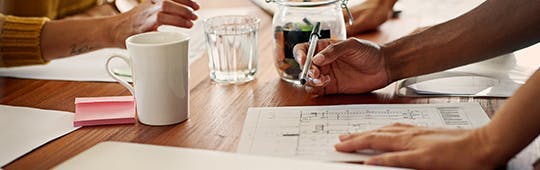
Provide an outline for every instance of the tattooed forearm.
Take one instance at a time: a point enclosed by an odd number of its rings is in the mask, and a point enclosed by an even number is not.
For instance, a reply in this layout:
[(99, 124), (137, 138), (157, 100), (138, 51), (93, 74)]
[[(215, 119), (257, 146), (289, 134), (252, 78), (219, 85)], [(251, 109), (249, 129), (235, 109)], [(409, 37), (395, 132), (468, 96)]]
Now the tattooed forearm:
[(72, 55), (76, 55), (80, 54), (94, 50), (94, 47), (84, 44), (78, 46), (77, 44), (72, 44), (71, 46), (71, 50), (70, 54)]

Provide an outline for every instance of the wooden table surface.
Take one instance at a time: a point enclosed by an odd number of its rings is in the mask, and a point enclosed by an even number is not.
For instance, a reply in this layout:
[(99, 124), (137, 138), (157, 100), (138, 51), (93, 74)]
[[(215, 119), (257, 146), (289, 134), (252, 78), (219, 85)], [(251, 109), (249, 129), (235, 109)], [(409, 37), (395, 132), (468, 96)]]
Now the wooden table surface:
[[(259, 67), (256, 80), (246, 84), (238, 85), (221, 85), (213, 83), (209, 78), (209, 74), (206, 55), (191, 64), (190, 90), (190, 118), (185, 122), (176, 125), (156, 127), (148, 126), (142, 124), (88, 127), (82, 128), (49, 143), (35, 150), (4, 167), (6, 169), (48, 169), (103, 141), (120, 141), (161, 145), (196, 148), (234, 152), (237, 146), (248, 107), (300, 106), (311, 105), (358, 104), (391, 103), (436, 103), (459, 102), (478, 102), (491, 117), (506, 99), (502, 98), (442, 97), (430, 98), (426, 97), (416, 98), (400, 97), (393, 95), (393, 85), (371, 94), (346, 95), (335, 95), (312, 98), (306, 95), (303, 89), (280, 80), (274, 66), (272, 58), (272, 37), (271, 16), (256, 7), (247, 0), (234, 0), (222, 1), (200, 0), (203, 8), (208, 9), (234, 7), (243, 7), (251, 11), (262, 20), (259, 38)], [(79, 82), (34, 80), (7, 78), (0, 78), (0, 104), (75, 112), (74, 101), (75, 97), (112, 96), (130, 95), (128, 91), (118, 83)], [(415, 19), (402, 18), (387, 22), (376, 32), (366, 34), (359, 36), (379, 43), (387, 42), (413, 31), (418, 25)], [(525, 156), (512, 162), (509, 167), (519, 169), (531, 167), (533, 156), (539, 155), (539, 150), (528, 151)]]

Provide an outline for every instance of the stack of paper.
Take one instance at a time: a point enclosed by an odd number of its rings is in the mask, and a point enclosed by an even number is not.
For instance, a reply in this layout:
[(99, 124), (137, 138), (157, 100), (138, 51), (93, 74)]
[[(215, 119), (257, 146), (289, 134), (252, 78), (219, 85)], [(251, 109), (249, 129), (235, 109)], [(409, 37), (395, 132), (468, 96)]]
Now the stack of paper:
[(0, 105), (0, 166), (3, 166), (46, 143), (77, 129), (78, 128), (72, 126), (73, 118), (73, 113), (68, 112), (47, 110), (8, 106)]
[(75, 117), (73, 123), (75, 127), (82, 126), (110, 125), (117, 124), (132, 124), (136, 122), (135, 113), (135, 102), (133, 96), (116, 96), (112, 97), (93, 97), (77, 98), (75, 99), (76, 109)]

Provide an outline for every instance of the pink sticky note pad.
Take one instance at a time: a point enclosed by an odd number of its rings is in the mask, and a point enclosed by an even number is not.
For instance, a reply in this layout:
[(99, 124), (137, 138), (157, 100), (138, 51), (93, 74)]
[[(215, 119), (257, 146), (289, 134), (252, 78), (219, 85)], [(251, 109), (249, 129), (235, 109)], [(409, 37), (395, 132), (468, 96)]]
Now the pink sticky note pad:
[(135, 123), (135, 104), (133, 96), (119, 96), (115, 97), (100, 97), (78, 98), (75, 99), (76, 108), (76, 112), (74, 118), (74, 127), (83, 126), (108, 125), (117, 124), (130, 124)]

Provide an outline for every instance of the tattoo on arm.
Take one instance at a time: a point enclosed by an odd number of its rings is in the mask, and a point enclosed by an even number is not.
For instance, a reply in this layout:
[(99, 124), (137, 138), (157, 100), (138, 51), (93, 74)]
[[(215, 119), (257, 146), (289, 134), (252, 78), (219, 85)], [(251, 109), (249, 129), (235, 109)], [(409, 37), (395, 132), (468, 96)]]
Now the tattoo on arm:
[(71, 50), (70, 54), (72, 55), (76, 55), (80, 54), (94, 50), (94, 47), (84, 44), (83, 44), (79, 46), (76, 44), (72, 44), (71, 46)]

